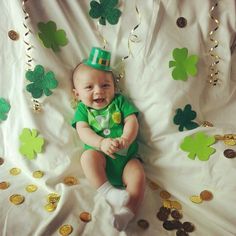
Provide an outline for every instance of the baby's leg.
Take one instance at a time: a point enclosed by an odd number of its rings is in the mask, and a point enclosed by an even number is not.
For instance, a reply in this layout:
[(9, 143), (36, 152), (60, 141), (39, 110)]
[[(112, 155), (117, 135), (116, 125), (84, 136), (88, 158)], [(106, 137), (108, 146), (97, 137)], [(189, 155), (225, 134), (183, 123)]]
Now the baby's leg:
[(100, 194), (104, 196), (107, 201), (113, 208), (118, 207), (120, 207), (128, 203), (129, 198), (129, 195), (127, 191), (114, 188), (108, 181), (107, 179), (105, 170), (106, 166), (106, 160), (104, 156), (101, 152), (94, 150), (85, 150), (81, 157), (81, 164), (85, 175), (89, 181), (97, 190)]
[(130, 199), (128, 203), (125, 207), (122, 207), (118, 213), (114, 215), (114, 221), (113, 223), (116, 228), (120, 231), (125, 230), (128, 224), (134, 217), (136, 215), (140, 205), (143, 199), (145, 190), (145, 174), (142, 165), (139, 160), (135, 159), (131, 159), (126, 165), (124, 169), (123, 176), (123, 181), (125, 185), (126, 183), (126, 189), (130, 195)]

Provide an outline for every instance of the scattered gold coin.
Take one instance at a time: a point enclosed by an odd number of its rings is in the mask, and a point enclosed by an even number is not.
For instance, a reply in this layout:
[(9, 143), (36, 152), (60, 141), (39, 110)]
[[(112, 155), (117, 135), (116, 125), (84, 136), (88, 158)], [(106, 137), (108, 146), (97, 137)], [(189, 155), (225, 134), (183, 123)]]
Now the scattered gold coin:
[(36, 178), (42, 178), (44, 176), (44, 172), (39, 170), (33, 172), (33, 177)]
[(181, 210), (182, 209), (182, 205), (177, 201), (171, 201), (171, 208), (178, 210)]
[(18, 205), (24, 202), (25, 199), (23, 195), (18, 194), (14, 194), (12, 195), (11, 195), (9, 199), (10, 201), (11, 202), (16, 205)]
[(73, 227), (71, 225), (67, 224), (68, 225), (64, 225), (60, 227), (59, 232), (62, 236), (66, 236), (71, 234), (73, 230)]
[(66, 177), (65, 177), (63, 181), (64, 183), (65, 184), (69, 186), (75, 185), (78, 184), (78, 180), (74, 177), (72, 176), (68, 176)]
[(232, 139), (228, 139), (224, 140), (224, 143), (228, 146), (232, 146), (236, 145), (236, 140)]
[(202, 203), (202, 200), (200, 196), (194, 195), (190, 197), (190, 200), (194, 203), (198, 204)]
[(20, 174), (21, 173), (21, 169), (17, 168), (11, 168), (13, 169), (9, 169), (11, 170), (9, 171), (11, 175), (15, 175), (13, 176)]
[(27, 188), (25, 188), (27, 192), (35, 192), (38, 188), (36, 185), (30, 184), (27, 186), (25, 187)]
[(213, 195), (210, 191), (206, 190), (202, 191), (200, 194), (200, 198), (205, 201), (208, 201), (213, 199)]
[(169, 199), (171, 196), (171, 194), (167, 191), (164, 190), (160, 192), (160, 197), (163, 199)]
[(171, 201), (169, 200), (164, 200), (163, 202), (163, 206), (167, 208), (171, 208)]
[(8, 182), (2, 181), (4, 182), (0, 182), (0, 189), (4, 190), (7, 189), (10, 185), (10, 183)]
[(156, 182), (150, 181), (148, 184), (151, 189), (154, 190), (160, 189), (159, 188), (159, 186), (155, 183)]
[(19, 39), (19, 35), (16, 31), (12, 30), (11, 29), (8, 33), (9, 38), (12, 40), (14, 40), (14, 41)]
[(0, 158), (0, 164), (1, 166), (4, 162), (4, 160), (1, 156)]
[(80, 215), (80, 217), (81, 221), (86, 222), (87, 222), (91, 221), (91, 217), (92, 218), (90, 213), (88, 212), (82, 212)]
[(47, 195), (47, 199), (48, 203), (57, 203), (60, 199), (60, 195), (56, 193), (51, 193)]
[(48, 210), (46, 211), (51, 212), (55, 210), (57, 206), (55, 203), (49, 203), (44, 206), (45, 210)]

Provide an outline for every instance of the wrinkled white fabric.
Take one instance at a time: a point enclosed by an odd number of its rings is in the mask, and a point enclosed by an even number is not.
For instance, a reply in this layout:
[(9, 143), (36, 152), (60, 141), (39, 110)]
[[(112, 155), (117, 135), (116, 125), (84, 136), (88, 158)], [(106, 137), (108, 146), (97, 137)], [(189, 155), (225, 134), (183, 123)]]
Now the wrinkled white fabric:
[[(175, 235), (175, 232), (169, 232), (163, 229), (162, 222), (155, 218), (162, 201), (159, 195), (160, 189), (154, 191), (147, 186), (143, 203), (137, 216), (124, 232), (118, 232), (111, 226), (112, 211), (108, 204), (95, 191), (86, 180), (80, 165), (80, 156), (83, 146), (76, 132), (69, 124), (74, 112), (70, 104), (72, 97), (71, 75), (74, 68), (83, 58), (87, 57), (92, 46), (103, 46), (96, 27), (97, 20), (91, 19), (88, 14), (90, 1), (54, 0), (26, 1), (24, 5), (30, 17), (25, 22), (32, 32), (25, 37), (26, 30), (23, 25), (25, 15), (22, 9), (22, 4), (19, 0), (5, 1), (0, 2), (1, 73), (0, 80), (0, 95), (12, 104), (7, 120), (0, 122), (0, 155), (6, 161), (0, 167), (0, 181), (10, 181), (10, 188), (0, 191), (0, 235), (5, 236), (56, 236), (61, 225), (70, 223), (73, 227), (72, 235), (95, 236), (138, 235), (153, 236)], [(236, 236), (236, 183), (236, 159), (225, 159), (222, 152), (228, 147), (222, 142), (217, 142), (212, 146), (217, 150), (208, 161), (190, 160), (179, 147), (184, 137), (202, 131), (208, 135), (236, 133), (235, 115), (236, 111), (236, 51), (235, 47), (236, 37), (236, 3), (232, 0), (220, 1), (214, 12), (215, 18), (219, 20), (219, 27), (214, 35), (219, 44), (215, 51), (220, 57), (220, 61), (217, 65), (221, 82), (219, 86), (211, 87), (207, 83), (210, 61), (208, 51), (211, 46), (208, 34), (216, 26), (209, 16), (209, 12), (214, 3), (209, 0), (190, 1), (186, 0), (169, 0), (125, 1), (121, 0), (120, 4), (121, 16), (117, 25), (108, 24), (104, 27), (100, 27), (100, 32), (108, 42), (108, 48), (112, 53), (112, 67), (118, 68), (122, 57), (129, 55), (125, 62), (125, 79), (120, 81), (120, 86), (123, 92), (128, 95), (140, 111), (139, 119), (140, 129), (138, 138), (140, 145), (139, 151), (144, 161), (144, 166), (147, 177), (158, 183), (162, 189), (168, 190), (173, 195), (171, 199), (179, 201), (182, 205), (183, 221), (191, 221), (196, 227), (191, 236)], [(26, 52), (33, 58), (32, 65), (42, 64), (46, 71), (53, 71), (59, 84), (51, 96), (39, 98), (43, 108), (42, 112), (36, 114), (32, 109), (31, 95), (24, 89), (28, 83), (25, 78), (25, 73), (28, 68), (26, 64)], [(172, 69), (168, 68), (173, 49), (187, 47), (190, 55), (198, 55), (199, 59), (197, 76), (189, 77), (186, 82), (173, 80), (171, 76)], [(65, 30), (69, 43), (56, 53), (39, 43), (37, 23), (50, 21), (56, 22), (57, 28)], [(19, 153), (19, 136), (23, 128), (37, 129), (46, 142), (42, 153), (38, 154), (36, 160), (28, 160)], [(177, 108), (182, 108), (189, 103), (197, 114), (196, 122), (200, 123), (205, 120), (212, 122), (215, 126), (211, 128), (200, 127), (189, 131), (179, 132), (173, 120)], [(204, 188), (213, 192), (214, 196), (212, 201), (195, 204), (188, 199), (192, 195), (198, 195)], [(46, 195), (56, 191), (61, 197), (56, 210), (52, 212), (45, 211)], [(16, 193), (25, 195), (25, 203), (16, 206), (9, 202), (9, 196)], [(78, 185), (68, 187), (62, 183), (65, 176), (75, 176), (80, 181)], [(82, 210), (92, 213), (92, 221), (86, 224), (78, 218)], [(134, 31), (140, 42), (128, 44), (128, 38), (131, 31), (138, 23), (140, 26)], [(149, 223), (149, 229), (143, 230), (136, 225), (138, 219), (146, 219)], [(181, 16), (187, 19), (187, 27), (178, 28), (175, 21)], [(8, 31), (13, 29), (19, 33), (19, 40), (13, 41), (8, 38)], [(42, 179), (32, 178), (32, 172), (36, 170), (42, 170), (45, 174)], [(29, 184), (37, 184), (38, 190), (33, 193), (26, 192), (25, 187)], [(17, 166), (22, 172), (17, 176), (10, 175), (8, 170)], [(27, 52), (24, 40), (34, 46)], [(136, 5), (141, 17), (139, 22)]]

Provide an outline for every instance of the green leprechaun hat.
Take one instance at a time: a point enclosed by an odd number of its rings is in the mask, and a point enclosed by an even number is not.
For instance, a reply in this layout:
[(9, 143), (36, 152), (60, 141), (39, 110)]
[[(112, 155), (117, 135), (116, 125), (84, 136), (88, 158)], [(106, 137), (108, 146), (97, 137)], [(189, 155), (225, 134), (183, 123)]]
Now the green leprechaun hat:
[(112, 71), (112, 69), (110, 66), (110, 62), (111, 54), (110, 52), (97, 47), (92, 47), (90, 54), (88, 59), (83, 60), (83, 64), (84, 64), (91, 67), (99, 70), (108, 71)]

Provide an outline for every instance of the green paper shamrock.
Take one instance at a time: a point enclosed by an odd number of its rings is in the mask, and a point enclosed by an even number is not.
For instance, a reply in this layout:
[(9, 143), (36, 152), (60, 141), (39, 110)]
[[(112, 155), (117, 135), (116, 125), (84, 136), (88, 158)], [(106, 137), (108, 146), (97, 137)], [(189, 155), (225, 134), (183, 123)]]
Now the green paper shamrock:
[(44, 143), (44, 139), (39, 137), (37, 137), (37, 130), (33, 129), (31, 130), (27, 128), (23, 128), (22, 132), (19, 137), (20, 141), (21, 141), (21, 145), (19, 149), (20, 153), (26, 157), (30, 160), (35, 159), (36, 153), (38, 153), (42, 152), (42, 147)]
[(184, 110), (183, 110), (179, 108), (176, 111), (176, 115), (175, 115), (173, 120), (174, 122), (174, 124), (179, 125), (179, 131), (183, 131), (184, 127), (188, 130), (190, 130), (198, 127), (199, 125), (196, 123), (192, 121), (192, 120), (196, 118), (196, 112), (192, 110), (192, 108), (190, 104), (187, 104), (184, 108)]
[(169, 68), (174, 67), (175, 67), (172, 72), (172, 76), (174, 80), (181, 80), (186, 81), (188, 77), (188, 75), (194, 76), (197, 74), (197, 70), (196, 65), (198, 61), (198, 56), (196, 55), (192, 55), (188, 57), (188, 50), (187, 48), (183, 48), (179, 49), (180, 48), (175, 48), (172, 53), (173, 57), (175, 61), (169, 61)]
[(58, 81), (54, 78), (55, 76), (53, 72), (51, 71), (50, 71), (45, 74), (44, 75), (45, 72), (43, 66), (39, 65), (36, 65), (34, 69), (34, 71), (28, 70), (26, 73), (26, 79), (33, 83), (31, 83), (26, 86), (26, 90), (31, 93), (33, 98), (40, 98), (43, 94), (43, 92), (46, 96), (50, 96), (52, 93), (53, 92), (49, 89), (55, 89), (58, 85)]
[(37, 24), (38, 28), (41, 32), (38, 33), (38, 35), (43, 44), (46, 48), (52, 48), (53, 51), (56, 52), (60, 51), (60, 46), (64, 46), (68, 43), (68, 39), (66, 38), (66, 34), (64, 30), (60, 29), (61, 30), (57, 30), (56, 22), (50, 21), (46, 23), (40, 22)]
[(117, 6), (118, 2), (118, 0), (99, 0), (100, 4), (96, 1), (91, 1), (90, 4), (91, 8), (89, 12), (89, 15), (93, 18), (95, 19), (100, 18), (99, 21), (100, 24), (105, 25), (106, 25), (106, 19), (110, 24), (114, 25), (117, 24), (118, 21), (121, 14), (121, 12), (119, 9), (115, 8)]
[(209, 156), (215, 152), (215, 149), (209, 146), (215, 143), (215, 139), (214, 136), (208, 136), (203, 132), (198, 132), (193, 136), (189, 136), (185, 137), (183, 141), (180, 146), (180, 148), (184, 151), (189, 152), (189, 153), (188, 157), (193, 160), (194, 160), (196, 156), (202, 161), (206, 161), (211, 157)]
[(7, 119), (7, 114), (9, 111), (11, 106), (10, 105), (4, 98), (0, 98), (0, 120), (1, 120), (3, 121)]

